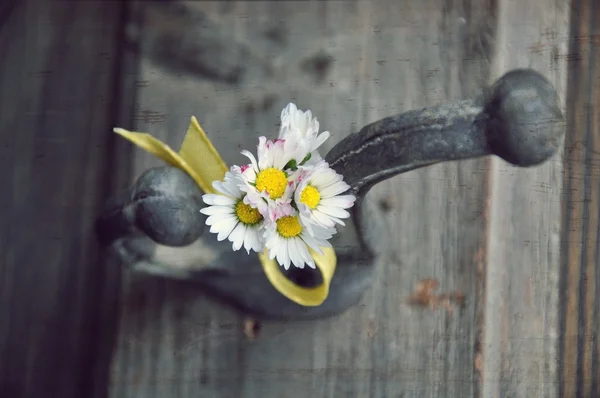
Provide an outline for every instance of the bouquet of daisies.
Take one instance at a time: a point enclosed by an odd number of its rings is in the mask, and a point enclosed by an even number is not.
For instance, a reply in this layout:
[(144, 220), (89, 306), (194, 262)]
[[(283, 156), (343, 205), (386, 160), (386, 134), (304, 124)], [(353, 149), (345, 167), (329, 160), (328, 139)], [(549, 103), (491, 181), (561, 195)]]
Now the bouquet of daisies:
[(349, 217), (348, 209), (354, 205), (355, 197), (349, 194), (341, 195), (351, 187), (321, 157), (317, 150), (329, 136), (329, 131), (319, 133), (319, 123), (310, 110), (303, 112), (291, 103), (282, 111), (279, 136), (275, 141), (260, 136), (256, 156), (245, 150), (240, 153), (249, 158), (250, 164), (231, 167), (222, 181), (213, 181), (213, 186), (219, 194), (205, 194), (203, 199), (207, 206), (199, 211), (208, 216), (206, 223), (219, 241), (229, 239), (235, 252), (243, 247), (248, 253), (268, 251), (269, 258), (274, 259), (287, 270), (291, 264), (301, 269), (307, 264), (314, 269), (315, 264), (308, 248), (322, 254), (321, 248), (331, 246), (328, 241), (336, 232), (336, 224), (344, 225), (342, 219)]

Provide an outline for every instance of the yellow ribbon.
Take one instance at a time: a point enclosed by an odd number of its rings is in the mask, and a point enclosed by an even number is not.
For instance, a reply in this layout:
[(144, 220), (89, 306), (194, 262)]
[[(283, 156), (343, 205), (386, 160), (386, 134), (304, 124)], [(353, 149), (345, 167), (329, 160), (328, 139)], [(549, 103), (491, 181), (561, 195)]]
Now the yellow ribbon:
[[(204, 193), (217, 193), (212, 186), (212, 181), (223, 180), (228, 168), (199, 124), (196, 118), (192, 116), (190, 124), (178, 154), (166, 144), (147, 133), (133, 132), (120, 128), (114, 128), (115, 132), (141, 148), (149, 152), (171, 165), (185, 171), (193, 178)], [(322, 276), (324, 282), (320, 285), (312, 288), (304, 288), (294, 283), (283, 274), (277, 261), (268, 259), (267, 251), (258, 255), (264, 271), (271, 284), (284, 296), (300, 305), (307, 306), (318, 306), (327, 298), (331, 280), (335, 271), (337, 259), (333, 248), (325, 247), (322, 255), (314, 251), (309, 250)]]

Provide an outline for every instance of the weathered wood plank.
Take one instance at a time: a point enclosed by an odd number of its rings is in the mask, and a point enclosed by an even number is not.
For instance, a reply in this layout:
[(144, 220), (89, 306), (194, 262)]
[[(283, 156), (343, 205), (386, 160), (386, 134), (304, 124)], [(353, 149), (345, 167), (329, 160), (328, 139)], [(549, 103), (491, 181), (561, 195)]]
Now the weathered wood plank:
[(121, 31), (122, 3), (97, 2), (7, 1), (0, 8), (0, 168), (3, 190), (0, 196), (0, 343), (0, 390), (3, 396), (29, 396), (91, 397), (106, 395), (109, 363), (113, 341), (119, 269), (104, 267), (92, 229), (98, 206), (110, 193), (106, 178), (112, 171), (110, 154), (113, 137), (107, 133), (114, 120), (115, 80), (119, 75)]
[[(485, 251), (486, 172), (488, 160), (482, 159), (429, 167), (383, 183), (368, 195), (374, 201), (386, 200), (391, 207), (385, 214), (395, 245), (380, 259), (374, 284), (359, 306), (336, 318), (310, 322), (262, 325), (259, 340), (248, 342), (241, 332), (243, 319), (229, 309), (205, 298), (191, 286), (132, 274), (126, 287), (119, 342), (113, 365), (112, 397), (191, 396), (301, 396), (471, 396), (479, 394), (477, 363), (480, 351)], [(280, 109), (290, 100), (314, 110), (323, 127), (333, 133), (325, 149), (368, 122), (399, 112), (476, 94), (489, 82), (490, 57), (495, 33), (494, 2), (428, 1), (403, 6), (397, 2), (190, 2), (180, 6), (189, 11), (177, 13), (161, 4), (145, 2), (142, 7), (141, 47), (146, 58), (142, 61), (136, 126), (126, 126), (149, 132), (175, 146), (181, 141), (190, 115), (195, 114), (228, 163), (240, 161), (239, 149), (253, 147), (258, 134), (275, 134)], [(438, 279), (441, 291), (460, 291), (466, 296), (466, 306), (450, 312), (438, 307), (432, 310), (407, 305), (407, 299), (421, 279)], [(145, 153), (136, 152), (134, 177), (160, 162)], [(168, 42), (177, 49), (165, 54), (157, 44)]]
[[(558, 298), (560, 223), (560, 206), (562, 159), (556, 156), (544, 165), (527, 169), (518, 169), (497, 158), (492, 159), (491, 178), (490, 231), (488, 249), (488, 262), (486, 282), (484, 359), (483, 366), (483, 396), (495, 397), (557, 396)], [(521, 67), (531, 67), (546, 75), (564, 101), (566, 72), (564, 55), (568, 52), (568, 2), (551, 0), (532, 2), (501, 0), (498, 4), (498, 30), (492, 76), (497, 77), (511, 69)]]
[[(496, 57), (489, 56), (496, 36), (494, 3), (429, 1), (408, 6), (362, 2), (290, 3), (190, 3), (185, 6), (203, 12), (171, 15), (155, 3), (146, 6), (142, 45), (163, 44), (141, 50), (154, 61), (145, 60), (137, 86), (140, 99), (133, 117), (129, 109), (134, 75), (119, 70), (122, 5), (116, 2), (20, 2), (1, 29), (0, 128), (2, 135), (0, 170), (11, 194), (0, 196), (3, 225), (0, 252), (0, 305), (7, 316), (0, 324), (0, 389), (14, 394), (76, 396), (102, 396), (106, 386), (105, 363), (111, 352), (111, 336), (119, 270), (102, 265), (93, 238), (89, 231), (99, 203), (130, 175), (123, 155), (131, 148), (108, 133), (113, 125), (137, 125), (175, 145), (181, 140), (189, 115), (196, 113), (229, 163), (237, 160), (240, 147), (251, 147), (259, 133), (274, 132), (280, 108), (290, 99), (313, 109), (334, 135), (327, 147), (368, 121), (397, 112), (475, 93), (491, 79), (512, 67), (529, 65), (546, 72), (559, 90), (564, 90), (567, 9), (562, 2), (530, 5), (501, 1)], [(242, 335), (243, 318), (200, 295), (193, 286), (130, 275), (111, 385), (112, 396), (380, 396), (460, 396), (477, 395), (504, 396), (528, 394), (555, 396), (557, 320), (557, 223), (560, 161), (524, 172), (505, 167), (501, 161), (493, 161), (493, 201), (486, 204), (488, 160), (474, 160), (417, 171), (382, 184), (369, 197), (389, 201), (389, 231), (399, 237), (396, 246), (381, 259), (374, 285), (360, 306), (333, 320), (288, 324), (264, 324), (258, 341), (248, 342)], [(587, 90), (572, 91), (570, 125), (578, 134), (567, 152), (565, 219), (563, 248), (567, 248), (563, 293), (567, 305), (560, 324), (568, 331), (561, 343), (563, 396), (593, 394), (598, 391), (598, 349), (594, 326), (598, 327), (598, 274), (592, 261), (597, 250), (597, 177), (594, 171), (597, 120), (591, 104), (583, 117), (579, 105), (594, 101), (596, 89), (583, 61), (572, 73)], [(453, 313), (426, 311), (405, 305), (415, 283), (426, 277), (440, 280), (441, 290), (460, 289), (467, 297), (466, 307)], [(158, 161), (137, 151), (135, 175)], [(515, 250), (515, 242), (527, 235), (539, 237), (525, 250)], [(127, 80), (117, 102), (114, 98), (119, 72)], [(589, 2), (575, 7), (581, 19), (590, 18)], [(181, 35), (189, 41), (159, 42), (166, 35)], [(545, 192), (535, 193), (532, 181), (548, 184)], [(485, 245), (488, 216), (492, 224), (490, 246)], [(500, 246), (510, 230), (513, 245)], [(129, 30), (131, 45), (141, 31)], [(162, 33), (150, 39), (149, 25)], [(200, 18), (182, 25), (177, 18)], [(212, 46), (194, 48), (202, 40)], [(539, 209), (525, 206), (535, 200)]]
[(600, 35), (600, 5), (591, 1), (571, 1), (571, 40), (569, 52), (569, 87), (567, 101), (568, 128), (570, 132), (565, 143), (564, 168), (564, 184), (562, 242), (561, 305), (560, 375), (561, 396), (595, 397), (600, 395), (600, 371), (598, 365), (599, 356), (597, 331), (600, 325), (599, 309), (600, 305), (599, 236), (600, 221), (598, 210), (600, 203), (598, 163), (600, 150), (599, 112), (597, 108), (600, 103), (599, 69), (597, 65), (599, 59), (598, 42)]

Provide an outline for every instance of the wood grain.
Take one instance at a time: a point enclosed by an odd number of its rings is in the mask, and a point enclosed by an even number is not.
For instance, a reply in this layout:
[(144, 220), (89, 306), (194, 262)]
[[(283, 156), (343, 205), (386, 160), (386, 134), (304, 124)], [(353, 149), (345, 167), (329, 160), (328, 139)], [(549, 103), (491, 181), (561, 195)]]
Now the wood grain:
[(571, 38), (569, 53), (569, 81), (567, 118), (569, 133), (565, 145), (564, 163), (565, 167), (564, 180), (562, 246), (561, 301), (565, 304), (561, 306), (560, 369), (561, 396), (595, 397), (600, 394), (600, 377), (598, 363), (599, 356), (597, 331), (600, 324), (599, 312), (600, 302), (599, 292), (600, 278), (598, 254), (600, 221), (598, 211), (600, 204), (598, 166), (600, 147), (599, 114), (597, 108), (600, 102), (599, 69), (597, 65), (599, 53), (598, 48), (600, 7), (592, 1), (573, 1), (571, 9)]
[(27, 1), (3, 2), (0, 9), (0, 180), (3, 184), (0, 202), (0, 387), (2, 396), (25, 397), (53, 396), (81, 398), (107, 395), (107, 368), (114, 340), (120, 269), (105, 267), (92, 228), (100, 204), (111, 192), (108, 178), (114, 173), (111, 161), (113, 138), (107, 133), (117, 114), (116, 109), (126, 104), (115, 93), (119, 79), (122, 7), (120, 3)]
[[(490, 397), (558, 396), (557, 384), (558, 300), (560, 221), (560, 204), (562, 163), (560, 154), (541, 166), (525, 169), (518, 169), (497, 158), (492, 159), (489, 249), (486, 286), (483, 396)], [(546, 75), (564, 101), (566, 78), (565, 68), (566, 62), (554, 54), (565, 54), (568, 50), (568, 2), (547, 0), (531, 3), (509, 0), (501, 0), (499, 4), (498, 13), (499, 19), (493, 70), (495, 78), (513, 68), (531, 67)]]

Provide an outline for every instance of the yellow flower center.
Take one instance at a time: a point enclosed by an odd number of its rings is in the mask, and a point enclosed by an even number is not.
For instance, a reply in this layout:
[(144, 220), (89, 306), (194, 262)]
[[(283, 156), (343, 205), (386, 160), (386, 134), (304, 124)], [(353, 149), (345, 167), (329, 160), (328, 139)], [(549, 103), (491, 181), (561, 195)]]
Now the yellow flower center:
[(302, 231), (302, 227), (297, 216), (285, 216), (280, 218), (276, 221), (277, 229), (278, 233), (285, 238), (289, 238), (298, 236)]
[(300, 196), (300, 202), (305, 204), (311, 209), (315, 209), (320, 201), (321, 197), (317, 189), (309, 185), (305, 187)]
[(263, 219), (262, 215), (259, 213), (258, 209), (252, 208), (251, 206), (244, 203), (240, 200), (236, 205), (235, 212), (239, 220), (243, 223), (249, 225), (253, 225), (259, 223)]
[(274, 168), (268, 168), (259, 172), (256, 178), (256, 187), (259, 192), (267, 191), (271, 199), (277, 199), (281, 197), (284, 193), (288, 182), (285, 173), (281, 170)]

